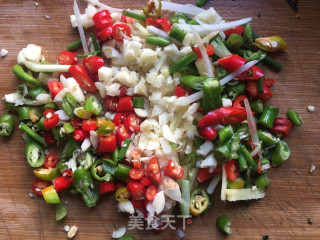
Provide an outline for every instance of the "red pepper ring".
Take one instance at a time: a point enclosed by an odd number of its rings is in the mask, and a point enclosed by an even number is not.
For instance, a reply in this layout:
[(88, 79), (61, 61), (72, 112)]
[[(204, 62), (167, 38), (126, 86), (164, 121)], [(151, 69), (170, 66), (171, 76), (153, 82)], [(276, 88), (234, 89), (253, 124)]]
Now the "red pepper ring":
[(261, 69), (256, 66), (253, 66), (241, 74), (236, 77), (239, 80), (257, 80), (262, 77), (264, 76), (262, 69)]
[(283, 136), (287, 136), (291, 130), (292, 124), (290, 120), (285, 118), (276, 118), (276, 119), (273, 126), (270, 130), (272, 132), (276, 134), (277, 135)]
[(248, 98), (244, 95), (241, 95), (239, 96), (235, 99), (233, 103), (233, 107), (243, 108), (245, 107), (244, 104), (244, 100)]
[(235, 107), (223, 107), (212, 111), (211, 111), (202, 118), (198, 123), (199, 128), (204, 128), (214, 124), (237, 124), (247, 119), (246, 110), (247, 109)]

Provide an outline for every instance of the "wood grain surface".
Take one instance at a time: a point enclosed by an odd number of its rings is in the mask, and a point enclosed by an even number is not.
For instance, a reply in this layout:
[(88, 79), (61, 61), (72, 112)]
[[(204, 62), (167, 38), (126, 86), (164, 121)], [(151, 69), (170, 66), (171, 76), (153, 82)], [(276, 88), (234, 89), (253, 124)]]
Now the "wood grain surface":
[[(280, 107), (280, 116), (284, 116), (289, 107), (295, 108), (303, 117), (303, 125), (299, 128), (295, 128), (286, 140), (293, 150), (290, 159), (282, 166), (269, 172), (272, 185), (268, 188), (265, 199), (251, 202), (249, 208), (240, 203), (220, 202), (219, 191), (214, 194), (214, 206), (205, 216), (193, 217), (193, 223), (186, 226), (185, 239), (260, 239), (266, 234), (272, 239), (320, 239), (320, 171), (319, 156), (320, 132), (319, 128), (320, 92), (319, 70), (320, 54), (320, 4), (318, 0), (299, 0), (300, 21), (284, 0), (213, 0), (207, 5), (214, 7), (225, 19), (234, 20), (250, 16), (253, 18), (252, 27), (262, 36), (279, 35), (286, 39), (290, 48), (284, 53), (273, 56), (285, 66), (280, 73), (269, 72), (269, 77), (276, 77), (276, 84), (272, 89), (274, 96), (270, 103)], [(24, 149), (20, 131), (16, 129), (11, 139), (0, 139), (0, 239), (67, 239), (66, 234), (63, 230), (64, 225), (75, 225), (80, 228), (75, 239), (111, 239), (112, 231), (122, 226), (128, 226), (128, 215), (118, 213), (112, 196), (103, 196), (96, 207), (90, 209), (84, 206), (80, 198), (63, 194), (62, 199), (68, 202), (68, 217), (60, 222), (55, 222), (54, 211), (39, 197), (30, 198), (31, 186), (34, 176), (24, 157)], [(14, 91), (18, 81), (10, 70), (15, 63), (18, 52), (29, 43), (37, 44), (43, 47), (43, 53), (48, 61), (55, 62), (57, 54), (68, 44), (79, 38), (76, 30), (72, 29), (68, 18), (72, 11), (72, 0), (37, 0), (39, 7), (34, 6), (34, 1), (26, 0), (1, 0), (0, 5), (0, 47), (8, 50), (9, 54), (0, 60), (0, 99), (6, 94)], [(138, 239), (159, 239), (168, 240), (177, 238), (177, 231), (169, 229), (159, 234), (149, 231), (136, 230), (128, 231)], [(222, 214), (228, 215), (232, 223), (233, 235), (226, 237), (218, 231), (215, 225), (216, 218)], [(110, 6), (125, 8), (141, 8), (143, 1), (118, 0), (109, 2)], [(310, 113), (305, 109), (309, 105), (315, 106), (315, 112)], [(312, 174), (308, 171), (313, 163), (317, 168)], [(196, 0), (176, 1), (182, 3), (192, 3)], [(80, 7), (83, 12), (85, 3), (81, 2)], [(3, 112), (4, 105), (0, 104), (0, 112)], [(308, 225), (308, 217), (313, 223)], [(46, 14), (51, 19), (45, 19)]]

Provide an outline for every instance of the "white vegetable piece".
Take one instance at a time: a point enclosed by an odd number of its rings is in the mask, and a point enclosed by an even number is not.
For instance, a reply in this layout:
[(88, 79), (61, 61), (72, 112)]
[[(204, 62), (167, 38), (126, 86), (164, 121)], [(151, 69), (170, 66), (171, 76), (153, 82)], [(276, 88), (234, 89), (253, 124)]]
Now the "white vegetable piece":
[(21, 65), (25, 65), (24, 64), (26, 60), (26, 58), (25, 58), (22, 50), (21, 50), (18, 55), (17, 58), (17, 63)]
[(114, 74), (112, 69), (108, 67), (101, 67), (98, 71), (99, 82), (100, 81), (104, 83), (107, 85), (111, 84), (112, 82), (112, 78)]
[(161, 190), (163, 191), (165, 195), (174, 200), (180, 202), (182, 202), (181, 193), (178, 183), (176, 182), (172, 179), (168, 177), (164, 177), (164, 179), (161, 185), (160, 186)]
[(120, 93), (120, 89), (121, 85), (118, 83), (113, 83), (108, 86), (106, 86), (106, 95), (111, 96), (118, 96)]
[(95, 82), (95, 85), (98, 90), (101, 97), (101, 98), (105, 98), (106, 96), (106, 87), (104, 83), (100, 82)]
[(91, 146), (91, 142), (90, 142), (89, 138), (85, 138), (85, 139), (82, 143), (81, 148), (82, 152), (83, 152), (87, 151), (90, 147)]
[(208, 194), (213, 194), (213, 193), (215, 190), (217, 186), (221, 179), (221, 174), (219, 174), (221, 173), (217, 174), (213, 177), (206, 190)]
[(162, 148), (164, 153), (169, 155), (170, 154), (172, 153), (172, 149), (170, 145), (169, 141), (166, 140), (166, 139), (162, 137), (160, 138), (159, 139), (161, 145), (161, 149)]
[(64, 110), (58, 110), (54, 113), (59, 115), (59, 119), (63, 121), (66, 121), (70, 119), (70, 117), (66, 114)]
[(210, 153), (209, 152), (213, 151), (213, 147), (214, 147), (213, 143), (209, 141), (206, 141), (206, 142), (202, 144), (199, 148), (198, 150), (197, 148), (197, 154), (199, 155), (206, 156)]
[(76, 234), (78, 230), (78, 227), (74, 226), (72, 226), (69, 230), (67, 234), (68, 238), (70, 238), (70, 239), (74, 237)]
[(161, 191), (156, 194), (152, 203), (152, 205), (156, 214), (160, 214), (164, 209), (165, 203), (165, 198), (164, 193), (165, 192)]
[(169, 130), (169, 126), (165, 124), (165, 125), (162, 126), (162, 133), (163, 137), (169, 141), (170, 142), (177, 143), (177, 142), (172, 133), (170, 129)]
[(4, 49), (1, 49), (0, 55), (1, 57), (5, 57), (8, 53), (8, 50)]
[(205, 168), (209, 167), (214, 169), (214, 167), (215, 169), (218, 163), (213, 154), (214, 153), (211, 153), (201, 162), (200, 167), (201, 168)]
[(308, 111), (310, 112), (314, 112), (315, 111), (315, 107), (311, 105), (310, 104), (307, 108)]
[(223, 107), (232, 107), (232, 101), (230, 99), (226, 98), (222, 98), (222, 101)]
[(187, 31), (187, 32), (191, 32), (192, 31), (191, 28), (193, 28), (201, 35), (209, 34), (210, 33), (214, 31), (224, 31), (228, 29), (233, 28), (240, 25), (245, 24), (251, 21), (253, 19), (251, 18), (246, 18), (240, 20), (217, 24), (206, 24), (204, 23), (200, 25), (179, 24), (173, 24), (175, 25)]
[(226, 194), (226, 199), (229, 201), (233, 201), (248, 200), (264, 198), (265, 194), (264, 192), (263, 192), (259, 189), (258, 188), (254, 190), (250, 188), (251, 189), (227, 189), (225, 190)]
[(195, 19), (204, 23), (209, 24), (220, 23), (222, 21), (222, 17), (216, 12), (214, 8), (210, 7), (210, 8), (200, 13), (196, 16), (195, 15)]
[(76, 0), (74, 0), (73, 10), (75, 14), (77, 25), (79, 33), (81, 39), (82, 45), (84, 52), (84, 53), (88, 53), (88, 48), (85, 35), (84, 32), (83, 26), (82, 25), (81, 16)]
[(162, 5), (162, 9), (165, 10), (169, 10), (174, 12), (177, 11), (188, 14), (193, 15), (197, 15), (202, 12), (206, 10), (203, 9), (195, 6), (196, 5), (186, 4), (179, 4), (170, 2), (162, 1), (161, 0)]
[(222, 177), (221, 192), (221, 200), (224, 201), (226, 200), (226, 195), (227, 183), (227, 179), (225, 167), (225, 164), (222, 164)]
[(62, 75), (60, 77), (60, 81), (64, 87), (65, 88), (67, 88), (70, 93), (74, 96), (78, 103), (83, 104), (85, 101), (85, 97), (82, 91), (80, 86), (77, 81), (73, 78), (72, 77), (67, 79)]
[(40, 62), (41, 58), (41, 47), (37, 45), (33, 44), (28, 44), (27, 47), (22, 49), (22, 53), (25, 59), (30, 60), (28, 61), (36, 62), (36, 63)]
[(126, 228), (124, 227), (119, 228), (118, 230), (114, 230), (112, 234), (112, 238), (118, 238), (116, 239), (123, 237), (121, 236), (125, 235), (126, 231)]
[(95, 132), (97, 131), (90, 131), (90, 141), (92, 145), (95, 149), (98, 147), (99, 139), (99, 135)]
[(128, 212), (130, 214), (134, 214), (135, 211), (133, 206), (131, 202), (129, 201), (125, 201), (123, 202), (119, 202), (117, 206), (118, 207), (118, 211), (121, 212)]
[(69, 89), (65, 88), (61, 90), (55, 97), (53, 101), (56, 103), (61, 103), (63, 100), (64, 95), (68, 92), (69, 92)]

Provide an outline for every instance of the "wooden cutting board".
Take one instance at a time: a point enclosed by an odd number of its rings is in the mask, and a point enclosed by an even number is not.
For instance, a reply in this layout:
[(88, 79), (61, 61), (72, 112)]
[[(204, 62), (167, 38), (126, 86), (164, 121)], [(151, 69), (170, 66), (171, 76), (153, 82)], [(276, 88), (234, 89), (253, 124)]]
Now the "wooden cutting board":
[[(294, 128), (286, 139), (292, 150), (292, 155), (286, 164), (267, 173), (273, 183), (267, 190), (266, 199), (251, 202), (249, 207), (239, 203), (220, 202), (219, 197), (219, 189), (214, 195), (214, 205), (205, 216), (193, 217), (191, 224), (186, 224), (185, 239), (225, 239), (226, 237), (218, 231), (215, 225), (216, 218), (222, 214), (228, 215), (232, 223), (233, 235), (227, 239), (262, 239), (263, 235), (268, 234), (270, 239), (320, 239), (320, 175), (319, 155), (320, 147), (319, 114), (320, 106), (319, 75), (320, 49), (319, 45), (320, 33), (320, 5), (318, 0), (299, 1), (301, 20), (297, 19), (285, 0), (233, 0), (213, 0), (206, 6), (213, 6), (225, 19), (234, 20), (250, 16), (253, 18), (252, 27), (262, 36), (279, 35), (286, 39), (289, 47), (286, 52), (273, 55), (285, 68), (279, 73), (270, 72), (268, 77), (276, 78), (276, 84), (272, 89), (274, 96), (270, 103), (280, 107), (280, 116), (284, 116), (289, 107), (296, 109), (303, 118), (303, 125), (299, 128)], [(24, 157), (24, 149), (20, 131), (16, 130), (10, 139), (0, 139), (0, 239), (66, 239), (66, 233), (62, 230), (65, 225), (80, 227), (76, 239), (111, 239), (112, 231), (122, 226), (128, 227), (128, 215), (118, 213), (112, 196), (103, 196), (96, 207), (91, 209), (84, 206), (81, 199), (67, 194), (62, 194), (62, 199), (68, 202), (68, 217), (60, 222), (55, 222), (54, 211), (39, 197), (30, 198), (31, 184), (35, 178)], [(0, 4), (0, 47), (9, 50), (8, 56), (0, 59), (0, 97), (7, 93), (14, 92), (18, 82), (11, 70), (16, 61), (17, 53), (30, 42), (43, 47), (43, 53), (48, 61), (55, 62), (57, 54), (68, 44), (79, 38), (77, 31), (71, 28), (69, 16), (72, 12), (72, 0), (38, 1), (39, 5), (35, 6), (34, 1), (2, 0)], [(129, 230), (138, 239), (177, 239), (177, 231), (168, 229), (158, 234), (151, 231)], [(122, 8), (141, 8), (145, 1), (118, 0), (120, 1), (108, 1), (111, 6)], [(315, 106), (315, 112), (310, 113), (305, 109), (309, 105)], [(317, 168), (312, 174), (308, 171), (313, 163)], [(195, 0), (176, 2), (193, 4)], [(80, 7), (83, 12), (85, 3), (81, 2)], [(3, 112), (4, 104), (0, 104), (0, 112)]]

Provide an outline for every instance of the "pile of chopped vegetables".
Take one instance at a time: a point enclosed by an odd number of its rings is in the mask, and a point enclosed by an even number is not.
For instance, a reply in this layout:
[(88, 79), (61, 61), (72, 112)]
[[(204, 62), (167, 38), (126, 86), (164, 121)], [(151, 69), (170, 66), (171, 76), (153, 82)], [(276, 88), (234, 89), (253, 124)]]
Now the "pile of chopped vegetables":
[[(148, 224), (161, 229), (161, 222), (155, 220), (161, 215), (171, 213), (175, 205), (179, 204), (181, 216), (200, 215), (210, 208), (212, 196), (221, 179), (221, 200), (233, 201), (259, 199), (265, 196), (265, 190), (271, 183), (267, 175), (267, 171), (284, 163), (290, 157), (290, 148), (282, 138), (288, 135), (292, 126), (299, 126), (302, 122), (297, 112), (289, 108), (286, 118), (278, 116), (279, 109), (266, 103), (273, 95), (270, 89), (276, 80), (266, 77), (261, 67), (266, 64), (278, 71), (283, 66), (268, 56), (269, 52), (287, 49), (287, 44), (281, 37), (275, 36), (260, 38), (250, 27), (251, 18), (227, 22), (211, 7), (207, 10), (191, 5), (182, 5), (169, 2), (151, 1), (140, 11), (116, 9), (96, 1), (90, 0), (84, 14), (80, 14), (76, 1), (74, 7), (75, 15), (70, 16), (72, 27), (78, 27), (80, 38), (58, 54), (57, 63), (46, 62), (40, 46), (30, 44), (21, 50), (17, 58), (18, 63), (12, 69), (22, 82), (14, 93), (5, 95), (6, 109), (0, 120), (0, 136), (10, 136), (14, 127), (12, 114), (16, 114), (20, 122), (19, 127), (23, 132), (26, 158), (36, 177), (32, 187), (33, 191), (56, 209), (56, 219), (61, 221), (68, 213), (58, 193), (65, 190), (81, 196), (87, 207), (95, 207), (101, 194), (113, 194), (120, 212), (143, 214)], [(217, 219), (217, 226), (223, 231), (231, 235), (230, 223), (227, 216), (223, 215)], [(51, 150), (50, 146), (62, 146), (61, 156)], [(86, 38), (83, 27), (93, 31), (90, 38)], [(82, 46), (83, 54), (74, 53)]]

